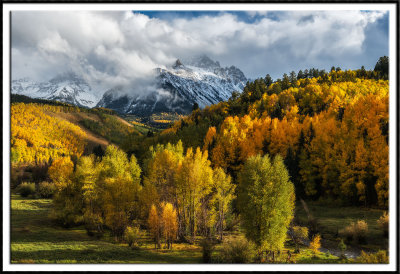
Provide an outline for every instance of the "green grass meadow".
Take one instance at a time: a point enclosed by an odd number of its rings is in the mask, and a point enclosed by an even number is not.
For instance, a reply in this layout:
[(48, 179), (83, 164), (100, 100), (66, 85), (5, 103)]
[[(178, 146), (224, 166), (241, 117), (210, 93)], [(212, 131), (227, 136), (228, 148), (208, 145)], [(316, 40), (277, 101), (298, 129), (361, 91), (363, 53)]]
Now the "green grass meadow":
[[(182, 243), (175, 243), (172, 250), (162, 249), (154, 249), (154, 245), (149, 236), (144, 234), (141, 240), (141, 246), (136, 249), (130, 248), (127, 244), (114, 242), (113, 238), (106, 234), (102, 239), (88, 236), (83, 226), (68, 229), (57, 225), (50, 218), (52, 203), (51, 199), (38, 199), (22, 198), (17, 195), (13, 194), (11, 198), (11, 263), (20, 264), (29, 264), (34, 263), (45, 264), (49, 263), (104, 264), (117, 264), (121, 263), (128, 264), (197, 264), (202, 263), (202, 250), (199, 244), (199, 240), (193, 245)], [(355, 208), (347, 208), (343, 210), (310, 205), (310, 209), (320, 221), (323, 229), (322, 234), (324, 238), (333, 241), (337, 240), (332, 236), (336, 231), (337, 227), (342, 227), (365, 216), (370, 228), (370, 232), (366, 248), (376, 248), (383, 249), (382, 236), (376, 225), (376, 220), (383, 212), (376, 210), (365, 211)], [(315, 256), (306, 246), (302, 246), (300, 254), (293, 254), (290, 262), (309, 264), (340, 263), (348, 263), (352, 260), (342, 260), (328, 252), (321, 252)], [(278, 262), (286, 263), (287, 250), (294, 251), (294, 246), (289, 240)], [(223, 245), (215, 245), (213, 257), (217, 259)], [(243, 233), (239, 231), (227, 233), (226, 238), (238, 237)], [(306, 216), (299, 206), (297, 212), (298, 218), (303, 221)]]
[[(341, 237), (341, 235), (337, 233), (352, 222), (356, 222), (359, 220), (364, 220), (368, 225), (367, 241), (363, 244), (352, 243), (351, 245), (355, 248), (367, 251), (388, 250), (388, 239), (384, 237), (382, 231), (378, 228), (377, 220), (383, 215), (384, 211), (379, 209), (356, 207), (341, 207), (317, 204), (317, 202), (308, 202), (308, 207), (311, 213), (317, 220), (320, 231), (320, 233), (326, 244), (336, 247)], [(295, 213), (297, 221), (303, 224), (307, 224), (307, 216), (300, 202), (296, 207), (296, 211)]]
[(145, 236), (142, 240), (142, 246), (138, 249), (132, 249), (126, 244), (120, 244), (114, 243), (112, 239), (106, 236), (100, 240), (90, 237), (86, 233), (85, 229), (81, 227), (69, 229), (63, 228), (53, 224), (49, 217), (51, 206), (51, 200), (43, 199), (31, 199), (23, 198), (13, 195), (11, 202), (11, 263), (114, 263), (137, 263), (141, 264), (150, 263), (167, 263), (171, 264), (180, 263), (201, 263), (201, 249), (197, 246), (188, 246), (184, 244), (174, 244), (173, 250), (155, 250), (153, 244), (149, 238)]

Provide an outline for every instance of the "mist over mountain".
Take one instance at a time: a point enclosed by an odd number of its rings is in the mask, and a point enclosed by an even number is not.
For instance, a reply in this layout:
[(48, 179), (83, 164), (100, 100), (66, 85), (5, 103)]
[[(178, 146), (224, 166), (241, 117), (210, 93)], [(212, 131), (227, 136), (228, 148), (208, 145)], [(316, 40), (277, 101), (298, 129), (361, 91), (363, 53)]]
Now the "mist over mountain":
[(12, 81), (11, 86), (11, 93), (28, 96), (33, 98), (37, 98), (50, 100), (59, 101), (83, 107), (94, 107), (98, 100), (92, 91), (92, 89), (88, 83), (82, 78), (72, 72), (66, 72), (56, 76), (47, 82), (37, 82), (28, 78), (24, 78)]
[(241, 70), (233, 66), (227, 67), (221, 67), (218, 61), (214, 61), (204, 55), (198, 57), (183, 61), (177, 59), (174, 64), (166, 68), (156, 68), (154, 71), (155, 80), (153, 90), (147, 93), (136, 91), (142, 87), (124, 87), (114, 88), (107, 91), (97, 105), (99, 107), (104, 107), (113, 109), (119, 112), (145, 116), (155, 113), (162, 112), (175, 112), (181, 114), (188, 114), (196, 102), (201, 108), (222, 101), (229, 99), (234, 91), (241, 92), (247, 81), (247, 79)]
[(81, 77), (72, 72), (67, 72), (56, 76), (47, 82), (36, 82), (26, 78), (13, 80), (11, 92), (35, 98), (55, 100), (85, 107), (103, 107), (112, 109), (120, 113), (147, 116), (153, 113), (168, 112), (175, 112), (181, 114), (188, 114), (196, 102), (200, 108), (229, 99), (234, 91), (241, 92), (248, 80), (241, 70), (234, 66), (222, 67), (219, 62), (211, 59), (205, 55), (201, 55), (188, 60), (182, 61), (178, 59), (172, 64), (164, 68), (154, 68), (152, 76), (140, 80), (136, 79), (129, 84), (116, 86), (104, 92), (100, 100), (96, 98), (91, 86)]

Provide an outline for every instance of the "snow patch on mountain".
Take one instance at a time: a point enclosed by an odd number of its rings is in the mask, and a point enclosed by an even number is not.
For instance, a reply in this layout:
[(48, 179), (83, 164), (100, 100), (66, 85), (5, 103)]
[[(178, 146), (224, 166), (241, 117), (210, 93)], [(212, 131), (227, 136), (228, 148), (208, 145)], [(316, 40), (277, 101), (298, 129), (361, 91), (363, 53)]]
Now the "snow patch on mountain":
[(11, 84), (11, 93), (23, 95), (35, 98), (59, 101), (85, 107), (94, 107), (98, 101), (96, 97), (92, 92), (92, 90), (88, 83), (72, 72), (68, 72), (63, 74), (58, 75), (47, 82), (36, 82), (28, 78), (13, 80)]
[(220, 66), (219, 62), (212, 60), (205, 55), (185, 61), (185, 65), (179, 58), (172, 66), (165, 68), (158, 68), (154, 69), (155, 79), (153, 90), (149, 92), (138, 92), (135, 87), (125, 88), (119, 90), (111, 89), (104, 93), (103, 97), (96, 106), (101, 107), (107, 107), (123, 113), (127, 113), (145, 116), (155, 112), (174, 112), (186, 114), (190, 112), (194, 103), (196, 103), (202, 108), (209, 105), (224, 101), (229, 99), (234, 91), (242, 91), (247, 81), (247, 79), (241, 70), (233, 66), (224, 68)]
[(26, 78), (11, 81), (11, 92), (35, 98), (60, 101), (84, 107), (106, 107), (122, 113), (128, 113), (143, 116), (147, 116), (157, 112), (176, 112), (182, 114), (190, 113), (195, 102), (202, 108), (209, 105), (228, 100), (234, 91), (241, 92), (248, 80), (240, 69), (233, 66), (223, 68), (218, 61), (214, 61), (204, 55), (183, 62), (178, 59), (171, 65), (164, 68), (154, 68), (152, 76), (145, 79), (135, 80), (129, 85), (115, 87), (104, 92), (100, 100), (95, 95), (90, 85), (81, 77), (71, 72), (67, 72), (56, 76), (47, 82), (36, 82)]

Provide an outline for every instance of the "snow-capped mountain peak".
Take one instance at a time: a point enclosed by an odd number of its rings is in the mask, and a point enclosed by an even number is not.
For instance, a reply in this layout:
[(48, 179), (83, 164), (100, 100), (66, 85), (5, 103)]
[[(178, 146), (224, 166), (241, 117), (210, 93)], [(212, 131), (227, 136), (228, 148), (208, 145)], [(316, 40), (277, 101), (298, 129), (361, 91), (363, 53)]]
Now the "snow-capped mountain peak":
[(130, 93), (129, 88), (125, 88), (125, 93), (115, 96), (116, 91), (112, 89), (105, 93), (97, 106), (110, 108), (123, 113), (128, 113), (145, 116), (155, 112), (174, 112), (186, 114), (190, 112), (194, 103), (196, 103), (202, 108), (208, 105), (214, 104), (229, 99), (234, 91), (242, 91), (247, 81), (247, 79), (239, 69), (233, 66), (223, 68), (218, 61), (214, 61), (205, 55), (182, 62), (179, 58), (168, 68), (155, 68), (157, 88), (151, 92), (144, 94), (139, 92), (132, 87)]
[(144, 116), (148, 116), (155, 112), (175, 112), (183, 114), (189, 113), (196, 102), (201, 108), (229, 99), (234, 91), (242, 91), (246, 83), (247, 79), (241, 70), (233, 66), (227, 67), (221, 67), (220, 63), (204, 55), (184, 61), (177, 60), (165, 68), (154, 68), (154, 79), (146, 81), (146, 85), (140, 84), (129, 86), (117, 86), (105, 92), (100, 100), (96, 98), (89, 84), (81, 77), (71, 72), (66, 72), (58, 75), (47, 82), (36, 82), (26, 78), (12, 81), (11, 92), (36, 98), (61, 101), (79, 106), (90, 107), (104, 107), (116, 110), (121, 113), (129, 113)]
[(61, 101), (79, 106), (88, 107), (94, 107), (98, 100), (91, 92), (91, 86), (83, 79), (70, 71), (62, 74), (58, 75), (47, 82), (37, 82), (33, 81), (28, 78), (13, 80), (11, 86), (11, 93), (29, 96), (29, 97), (36, 98)]

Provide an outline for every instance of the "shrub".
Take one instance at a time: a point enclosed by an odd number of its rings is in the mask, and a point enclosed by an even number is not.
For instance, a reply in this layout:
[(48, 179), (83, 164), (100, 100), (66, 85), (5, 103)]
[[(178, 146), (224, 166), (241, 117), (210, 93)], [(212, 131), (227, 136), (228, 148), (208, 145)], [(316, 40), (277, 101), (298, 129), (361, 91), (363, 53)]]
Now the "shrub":
[(352, 222), (349, 226), (346, 227), (338, 233), (345, 237), (348, 241), (352, 241), (353, 240), (358, 242), (359, 243), (365, 243), (368, 230), (368, 226), (366, 222), (363, 220), (358, 220), (357, 223)]
[(295, 226), (293, 226), (289, 231), (289, 235), (291, 236), (293, 241), (295, 245), (295, 253), (299, 253), (299, 244), (302, 240), (307, 238), (308, 236), (308, 232), (309, 232), (307, 227)]
[(377, 251), (379, 252), (369, 254), (362, 251), (360, 257), (359, 257), (355, 260), (360, 263), (365, 263), (369, 264), (378, 263), (385, 263), (385, 264), (389, 263), (389, 258), (387, 254), (387, 251), (381, 250)]
[(40, 183), (39, 182), (38, 189), (38, 193), (41, 198), (51, 198), (55, 192), (56, 191), (56, 187), (54, 183), (46, 182), (45, 181)]
[(200, 244), (202, 248), (203, 259), (203, 263), (211, 263), (212, 259), (212, 253), (214, 249), (214, 243), (209, 239), (203, 239), (200, 243)]
[(49, 216), (51, 220), (55, 222), (57, 224), (66, 228), (68, 228), (79, 225), (83, 224), (83, 216), (79, 215), (75, 213), (70, 210), (63, 211), (55, 210), (53, 208)]
[(389, 216), (386, 211), (377, 221), (379, 227), (383, 232), (385, 237), (388, 237), (389, 221)]
[(228, 240), (224, 242), (222, 246), (222, 250), (220, 254), (220, 261), (224, 263), (250, 263), (254, 260), (256, 253), (254, 244), (248, 241), (243, 237), (242, 237), (231, 240)]
[(34, 195), (36, 191), (35, 187), (35, 183), (29, 183), (25, 182), (21, 184), (20, 184), (18, 188), (18, 191), (22, 197), (34, 196), (32, 195)]
[(141, 232), (139, 226), (131, 226), (127, 227), (124, 233), (124, 238), (130, 247), (134, 248), (138, 248), (139, 246), (139, 242), (141, 234)]
[(93, 236), (99, 239), (103, 236), (104, 233), (103, 226), (104, 221), (100, 214), (95, 214), (91, 211), (89, 210), (85, 210), (83, 216), (84, 225), (88, 236)]
[(321, 247), (321, 243), (320, 242), (321, 238), (319, 234), (316, 234), (312, 239), (312, 240), (309, 245), (309, 247), (312, 251), (314, 255), (314, 256), (319, 253), (319, 248)]

